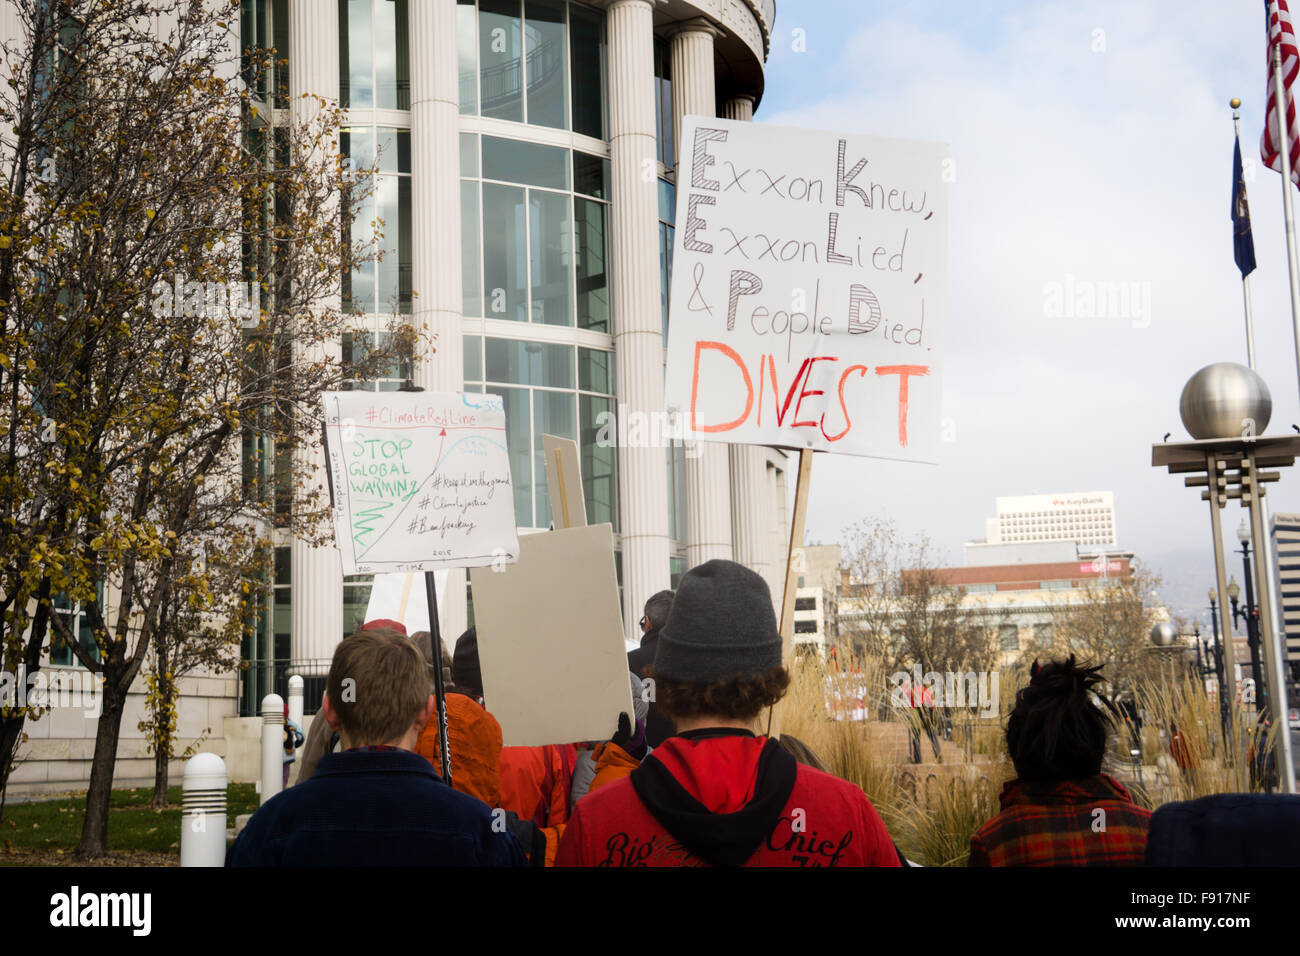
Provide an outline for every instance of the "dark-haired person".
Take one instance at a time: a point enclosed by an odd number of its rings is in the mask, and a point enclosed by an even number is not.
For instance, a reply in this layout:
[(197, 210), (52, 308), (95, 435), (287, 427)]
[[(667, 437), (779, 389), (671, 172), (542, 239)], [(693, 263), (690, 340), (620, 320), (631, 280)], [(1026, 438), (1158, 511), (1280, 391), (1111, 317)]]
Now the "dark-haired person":
[[(646, 601), (639, 624), (642, 634), (640, 646), (627, 654), (629, 671), (643, 680), (649, 676), (649, 672), (654, 662), (661, 630), (668, 618), (674, 599), (674, 591), (662, 589)], [(673, 734), (673, 722), (660, 711), (653, 699), (654, 695), (649, 694), (649, 715), (646, 719), (646, 739), (649, 747), (656, 747)]]
[[(1005, 785), (1000, 796), (1002, 811), (972, 835), (969, 866), (1138, 866), (1143, 864), (1151, 813), (1135, 804), (1124, 786), (1100, 771), (1108, 737), (1113, 730), (1112, 716), (1118, 713), (1111, 702), (1097, 692), (1101, 668), (1078, 666), (1073, 655), (1066, 660), (1033, 665), (1030, 683), (1017, 693), (1016, 705), (1008, 721), (1006, 741), (1018, 777)], [(1095, 695), (1107, 710), (1092, 700)]]
[(525, 865), (524, 855), (514, 836), (495, 827), (492, 811), (480, 801), (452, 789), (441, 780), (426, 759), (412, 752), (418, 735), (436, 709), (427, 662), (410, 639), (394, 630), (368, 629), (354, 634), (336, 647), (328, 678), (324, 707), (326, 720), (340, 733), (344, 751), (324, 754), (312, 778), (271, 798), (253, 815), (228, 853), (229, 866), (428, 866)]
[(781, 665), (781, 645), (768, 586), (758, 574), (730, 561), (713, 560), (684, 575), (659, 639), (653, 669), (659, 706), (676, 721), (677, 731), (629, 774), (578, 801), (559, 846), (557, 866), (900, 866), (900, 861), (883, 822), (859, 787), (797, 762), (777, 741), (755, 735), (760, 715), (785, 694), (790, 678)]

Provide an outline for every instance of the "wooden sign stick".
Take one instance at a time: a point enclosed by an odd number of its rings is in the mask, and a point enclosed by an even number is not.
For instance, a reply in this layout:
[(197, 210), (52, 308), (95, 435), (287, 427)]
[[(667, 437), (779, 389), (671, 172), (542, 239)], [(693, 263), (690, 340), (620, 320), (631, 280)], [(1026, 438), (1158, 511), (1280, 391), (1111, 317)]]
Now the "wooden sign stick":
[[(813, 453), (812, 449), (801, 449), (800, 453), (793, 514), (792, 518), (780, 618), (780, 632), (782, 640), (782, 662), (787, 668), (791, 665), (792, 651), (795, 596), (797, 591), (798, 573), (803, 568), (796, 568), (796, 552), (802, 550)], [(769, 709), (767, 724), (767, 736), (779, 736), (781, 701)]]

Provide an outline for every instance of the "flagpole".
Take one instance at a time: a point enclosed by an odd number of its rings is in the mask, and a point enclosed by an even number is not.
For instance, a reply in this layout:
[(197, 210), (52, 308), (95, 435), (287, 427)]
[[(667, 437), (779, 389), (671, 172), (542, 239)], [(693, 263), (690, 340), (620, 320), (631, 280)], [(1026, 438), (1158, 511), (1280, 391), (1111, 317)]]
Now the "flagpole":
[(1290, 163), (1290, 145), (1285, 131), (1286, 116), (1285, 91), (1281, 55), (1281, 43), (1273, 44), (1272, 56), (1274, 77), (1275, 111), (1277, 115), (1277, 140), (1281, 171), (1291, 304), (1298, 380), (1300, 385), (1300, 277), (1297, 273), (1296, 258), (1296, 246)]

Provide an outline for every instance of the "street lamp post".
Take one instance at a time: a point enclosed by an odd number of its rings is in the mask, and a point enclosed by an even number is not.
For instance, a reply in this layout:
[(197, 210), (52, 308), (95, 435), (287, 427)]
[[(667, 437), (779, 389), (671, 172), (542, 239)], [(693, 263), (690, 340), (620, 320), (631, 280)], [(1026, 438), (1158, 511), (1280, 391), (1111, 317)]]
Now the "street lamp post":
[(1217, 593), (1216, 588), (1211, 588), (1208, 593), (1213, 631), (1213, 645), (1214, 667), (1219, 690), (1218, 694), (1222, 727), (1226, 746), (1231, 743), (1229, 736), (1229, 705), (1228, 698), (1229, 690), (1225, 680), (1223, 649), (1220, 636), (1218, 610), (1216, 605)]
[(1233, 580), (1228, 587), (1234, 623), (1244, 618), (1250, 655), (1252, 680), (1254, 685), (1255, 703), (1257, 710), (1267, 705), (1267, 692), (1261, 672), (1259, 625), (1259, 608), (1255, 601), (1250, 559), (1250, 530), (1244, 518), (1236, 533), (1240, 542), (1244, 569), (1245, 603), (1241, 608), (1238, 604), (1240, 590)]

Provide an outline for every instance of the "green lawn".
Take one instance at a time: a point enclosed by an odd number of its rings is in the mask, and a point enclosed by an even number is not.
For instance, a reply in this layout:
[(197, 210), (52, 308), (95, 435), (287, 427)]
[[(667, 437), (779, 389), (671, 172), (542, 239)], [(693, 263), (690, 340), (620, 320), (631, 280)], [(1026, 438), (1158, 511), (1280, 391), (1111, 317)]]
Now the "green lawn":
[[(181, 787), (173, 786), (168, 789), (169, 808), (157, 811), (150, 808), (152, 788), (114, 790), (111, 796), (108, 844), (110, 851), (149, 851), (179, 855)], [(84, 794), (73, 797), (25, 804), (6, 803), (3, 822), (0, 826), (0, 842), (6, 852), (13, 850), (72, 851), (79, 842), (84, 814), (85, 798)], [(253, 784), (231, 784), (227, 792), (227, 822), (232, 827), (237, 814), (252, 813), (258, 807), (258, 798)]]

